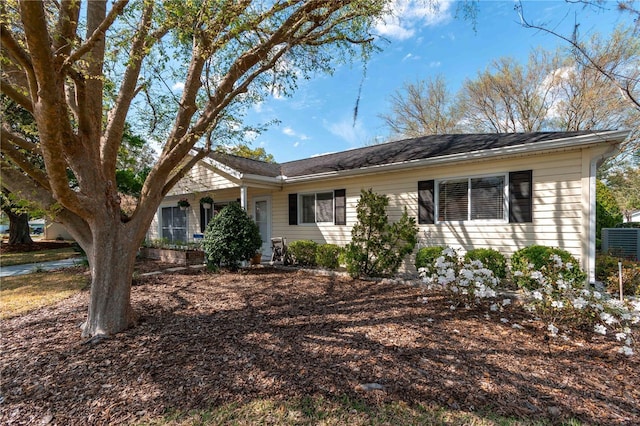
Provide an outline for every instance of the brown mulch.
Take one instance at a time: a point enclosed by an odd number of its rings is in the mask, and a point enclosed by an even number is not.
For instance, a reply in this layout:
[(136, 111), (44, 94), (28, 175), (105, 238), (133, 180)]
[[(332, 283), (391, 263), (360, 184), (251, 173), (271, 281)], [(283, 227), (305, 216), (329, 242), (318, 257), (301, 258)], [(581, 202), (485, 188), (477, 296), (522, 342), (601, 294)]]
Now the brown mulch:
[(44, 240), (39, 241), (35, 241), (30, 244), (7, 244), (4, 240), (0, 246), (0, 254), (5, 253), (9, 253), (26, 252), (47, 250), (64, 248), (71, 247), (75, 244), (74, 243), (66, 241)]
[[(139, 325), (112, 338), (90, 343), (80, 340), (78, 327), (86, 315), (88, 293), (81, 293), (55, 305), (2, 323), (0, 424), (123, 424), (148, 420), (176, 410), (204, 409), (234, 402), (241, 403), (257, 398), (285, 399), (315, 396), (334, 399), (346, 396), (372, 404), (390, 402), (444, 406), (454, 410), (479, 411), (531, 419), (547, 419), (554, 423), (574, 417), (587, 424), (640, 424), (640, 364), (638, 355), (628, 358), (616, 353), (617, 346), (609, 337), (577, 334), (568, 339), (545, 340), (544, 324), (533, 319), (514, 303), (500, 312), (491, 312), (488, 307), (450, 310), (450, 303), (444, 295), (431, 293), (424, 304), (422, 288), (390, 282), (372, 282), (264, 269), (216, 275), (193, 271), (138, 279), (131, 299), (140, 316)], [(382, 390), (363, 390), (361, 384), (381, 384)], [(517, 322), (523, 329), (511, 327)]]

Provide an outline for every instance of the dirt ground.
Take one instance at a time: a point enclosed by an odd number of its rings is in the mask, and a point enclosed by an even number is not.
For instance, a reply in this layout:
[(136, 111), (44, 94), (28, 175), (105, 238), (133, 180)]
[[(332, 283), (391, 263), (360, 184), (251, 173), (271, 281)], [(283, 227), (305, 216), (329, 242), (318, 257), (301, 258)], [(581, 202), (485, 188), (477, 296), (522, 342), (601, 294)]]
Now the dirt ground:
[(424, 292), (423, 288), (389, 282), (370, 282), (264, 268), (246, 272), (215, 274), (192, 271), (136, 279), (131, 301), (140, 315), (138, 326), (109, 339), (91, 343), (79, 339), (79, 327), (86, 314), (88, 294), (84, 292), (60, 303), (2, 323), (0, 424), (122, 424), (145, 421), (175, 410), (201, 409), (233, 402), (243, 403), (256, 398), (286, 399), (310, 396), (359, 398), (370, 404), (398, 401), (408, 404), (436, 405), (464, 411), (484, 410), (500, 415), (549, 420), (554, 423), (574, 417), (587, 424), (618, 425), (640, 424), (640, 364), (638, 355), (628, 358), (618, 354), (612, 338), (587, 334), (546, 340), (544, 326), (513, 303), (501, 312), (491, 312), (488, 307), (450, 310), (450, 302), (441, 294)]

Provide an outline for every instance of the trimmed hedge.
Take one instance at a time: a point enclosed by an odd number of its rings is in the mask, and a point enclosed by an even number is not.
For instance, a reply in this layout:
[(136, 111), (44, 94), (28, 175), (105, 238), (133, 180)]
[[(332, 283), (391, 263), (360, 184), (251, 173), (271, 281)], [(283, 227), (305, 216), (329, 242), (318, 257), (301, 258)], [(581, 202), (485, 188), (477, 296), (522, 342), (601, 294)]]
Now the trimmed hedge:
[(297, 240), (288, 244), (287, 251), (291, 258), (294, 265), (305, 266), (316, 266), (316, 253), (318, 248), (318, 244), (311, 240)]
[(321, 244), (317, 246), (316, 255), (316, 264), (321, 267), (328, 269), (337, 269), (340, 264), (340, 259), (343, 249), (337, 245), (333, 244)]
[(573, 280), (575, 285), (579, 286), (585, 282), (586, 274), (582, 271), (578, 262), (570, 253), (563, 249), (539, 245), (532, 245), (519, 250), (514, 253), (511, 258), (511, 267), (513, 279), (517, 286), (529, 289), (533, 289), (537, 287), (537, 283), (530, 277), (532, 270), (528, 265), (533, 265), (533, 271), (546, 270), (550, 269), (554, 267), (552, 255), (558, 255), (564, 264), (571, 263), (572, 267), (571, 271), (568, 275), (563, 277), (566, 280)]
[(441, 256), (444, 249), (444, 247), (440, 246), (433, 246), (431, 247), (424, 247), (419, 249), (416, 254), (416, 258), (415, 263), (416, 269), (425, 268), (432, 268), (434, 263), (437, 258)]
[(507, 262), (505, 256), (497, 250), (488, 248), (479, 248), (470, 250), (464, 255), (464, 261), (470, 261), (477, 260), (482, 262), (484, 268), (486, 268), (492, 271), (495, 277), (502, 279), (506, 278), (507, 266)]

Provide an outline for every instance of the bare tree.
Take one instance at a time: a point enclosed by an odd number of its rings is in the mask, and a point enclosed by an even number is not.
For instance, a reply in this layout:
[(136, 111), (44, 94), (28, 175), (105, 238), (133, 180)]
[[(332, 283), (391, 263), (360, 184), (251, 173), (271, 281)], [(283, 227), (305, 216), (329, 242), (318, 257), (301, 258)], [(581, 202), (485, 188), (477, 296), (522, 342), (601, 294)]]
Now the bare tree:
[(501, 58), (493, 62), (490, 68), (478, 74), (476, 79), (466, 81), (459, 95), (459, 103), (463, 113), (463, 121), (466, 128), (476, 131), (487, 131), (500, 133), (538, 131), (547, 128), (549, 113), (554, 104), (554, 70), (558, 68), (559, 58), (543, 50), (536, 50), (530, 54), (529, 61), (526, 67), (518, 63), (513, 58)]
[(459, 115), (447, 87), (445, 79), (441, 74), (436, 77), (418, 81), (414, 83), (405, 83), (402, 89), (396, 91), (390, 98), (391, 113), (380, 115), (389, 129), (397, 136), (416, 137), (427, 135), (455, 133), (458, 129)]
[[(386, 9), (388, 0), (276, 0), (268, 2), (241, 0), (187, 2), (179, 0), (95, 0), (83, 2), (74, 0), (13, 0), (0, 4), (2, 70), (0, 91), (33, 115), (39, 137), (37, 143), (26, 139), (3, 123), (1, 139), (1, 179), (9, 190), (52, 211), (87, 253), (92, 279), (87, 321), (82, 326), (82, 336), (111, 335), (132, 326), (136, 318), (130, 300), (131, 278), (137, 250), (162, 198), (211, 148), (229, 115), (272, 91), (291, 94), (297, 79), (318, 71), (331, 71), (335, 61), (367, 56), (373, 47), (369, 28)], [(116, 184), (117, 158), (127, 120), (137, 111), (148, 111), (145, 121), (153, 125), (153, 137), (164, 145), (144, 184), (135, 211), (123, 214)], [(42, 155), (46, 171), (29, 164), (28, 153)], [(175, 95), (170, 89), (174, 81), (183, 83), (181, 94)], [(78, 182), (72, 189), (69, 179), (70, 172)]]
[[(630, 18), (624, 23), (619, 25), (609, 38), (604, 38), (597, 34), (589, 38), (580, 34), (579, 30), (580, 26), (579, 22), (575, 22), (572, 34), (562, 34), (549, 24), (541, 24), (535, 23), (528, 18), (522, 3), (518, 2), (516, 8), (523, 26), (552, 35), (565, 42), (576, 62), (585, 69), (589, 69), (598, 74), (618, 90), (627, 110), (634, 109), (621, 118), (624, 127), (633, 130), (622, 148), (628, 153), (634, 153), (640, 146), (640, 10), (636, 5), (636, 1), (616, 1), (615, 4), (622, 14), (627, 14)], [(605, 8), (611, 4), (601, 0), (568, 2), (583, 7)]]

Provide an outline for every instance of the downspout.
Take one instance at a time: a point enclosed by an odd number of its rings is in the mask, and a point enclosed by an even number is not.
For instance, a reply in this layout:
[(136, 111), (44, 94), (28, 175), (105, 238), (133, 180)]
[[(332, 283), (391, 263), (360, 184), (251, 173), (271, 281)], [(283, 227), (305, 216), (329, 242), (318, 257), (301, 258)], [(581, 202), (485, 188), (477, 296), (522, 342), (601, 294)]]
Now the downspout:
[(241, 202), (241, 207), (246, 211), (248, 211), (247, 187), (246, 185), (242, 185), (240, 188), (241, 194), (241, 198), (240, 196)]
[(596, 256), (596, 195), (597, 169), (606, 159), (611, 157), (614, 153), (619, 152), (617, 145), (611, 145), (609, 149), (605, 152), (592, 158), (590, 163), (589, 174), (589, 240), (588, 242), (587, 275), (588, 282), (592, 284), (596, 282), (595, 272)]

